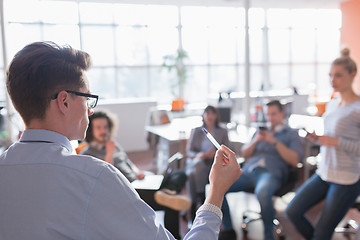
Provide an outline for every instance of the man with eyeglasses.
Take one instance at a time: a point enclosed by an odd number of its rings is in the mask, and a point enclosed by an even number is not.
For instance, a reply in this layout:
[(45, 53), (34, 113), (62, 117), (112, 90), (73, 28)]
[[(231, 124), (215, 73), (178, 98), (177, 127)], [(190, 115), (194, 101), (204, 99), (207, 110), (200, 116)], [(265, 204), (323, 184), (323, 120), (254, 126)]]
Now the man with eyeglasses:
[[(85, 52), (73, 49), (69, 46), (62, 47), (50, 42), (36, 42), (28, 45), (17, 53), (10, 64), (6, 79), (7, 90), (15, 108), (20, 114), (25, 124), (25, 129), (19, 141), (10, 146), (0, 157), (0, 239), (121, 239), (132, 240), (157, 239), (162, 240), (174, 238), (169, 231), (155, 222), (155, 212), (142, 200), (124, 176), (111, 164), (93, 157), (75, 154), (69, 141), (84, 139), (89, 120), (88, 116), (92, 114), (96, 103), (97, 96), (91, 94), (85, 72), (91, 65), (90, 56)], [(225, 192), (239, 176), (241, 172), (234, 153), (223, 145), (215, 157), (214, 164), (209, 178), (211, 187), (205, 204), (199, 209), (192, 228), (183, 239), (217, 239), (222, 217), (221, 206)]]
[[(93, 95), (91, 94), (78, 92), (69, 90), (65, 90), (66, 92), (77, 95), (78, 96), (86, 97), (87, 99), (87, 103), (86, 103), (88, 108), (91, 109), (95, 108), (97, 104), (98, 100), (98, 96), (97, 95)], [(58, 93), (57, 93), (51, 97), (52, 100), (56, 99), (58, 97)]]

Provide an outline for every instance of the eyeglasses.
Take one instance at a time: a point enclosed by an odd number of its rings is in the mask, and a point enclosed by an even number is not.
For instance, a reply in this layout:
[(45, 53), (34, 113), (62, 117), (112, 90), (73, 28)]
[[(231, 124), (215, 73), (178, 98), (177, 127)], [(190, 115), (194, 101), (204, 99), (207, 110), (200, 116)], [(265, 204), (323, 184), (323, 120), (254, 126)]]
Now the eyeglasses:
[[(78, 96), (87, 97), (87, 107), (90, 109), (92, 109), (96, 107), (98, 100), (99, 96), (97, 95), (93, 95), (91, 94), (78, 92), (69, 90), (65, 90), (66, 92), (74, 94)], [(57, 93), (51, 97), (51, 99), (55, 99), (57, 98), (59, 93)]]

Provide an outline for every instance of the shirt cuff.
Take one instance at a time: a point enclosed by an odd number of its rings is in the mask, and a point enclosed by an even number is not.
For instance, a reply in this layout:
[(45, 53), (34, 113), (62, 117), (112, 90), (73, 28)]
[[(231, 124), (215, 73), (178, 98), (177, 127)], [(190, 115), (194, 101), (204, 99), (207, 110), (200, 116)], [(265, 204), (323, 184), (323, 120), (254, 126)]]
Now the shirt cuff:
[(205, 211), (209, 211), (215, 213), (220, 219), (221, 221), (223, 217), (223, 214), (220, 208), (215, 205), (208, 203), (206, 203), (202, 205), (197, 211), (197, 212), (205, 210)]

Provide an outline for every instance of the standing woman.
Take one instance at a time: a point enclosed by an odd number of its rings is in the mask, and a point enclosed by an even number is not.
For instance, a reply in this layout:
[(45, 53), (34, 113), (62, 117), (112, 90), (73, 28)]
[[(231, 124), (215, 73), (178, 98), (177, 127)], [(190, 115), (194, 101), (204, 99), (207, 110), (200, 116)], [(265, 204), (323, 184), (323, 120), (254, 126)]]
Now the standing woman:
[[(339, 97), (332, 100), (326, 105), (326, 111), (323, 116), (324, 120), (324, 136), (318, 136), (314, 134), (308, 134), (307, 138), (314, 142), (318, 142), (321, 146), (320, 152), (322, 159), (315, 174), (300, 187), (295, 197), (290, 203), (286, 209), (286, 213), (288, 217), (302, 235), (307, 239), (330, 240), (335, 228), (345, 215), (356, 199), (360, 192), (360, 97), (353, 91), (352, 84), (357, 71), (356, 63), (349, 56), (349, 49), (345, 49), (341, 51), (342, 56), (334, 60), (331, 66), (330, 75), (330, 79), (333, 89), (339, 93)], [(309, 209), (324, 199), (325, 202), (318, 221), (313, 225), (304, 215)]]
[(205, 187), (209, 180), (209, 175), (210, 171), (216, 151), (215, 146), (211, 143), (202, 130), (203, 126), (217, 140), (220, 145), (223, 144), (229, 147), (229, 142), (227, 129), (225, 129), (219, 126), (220, 120), (218, 109), (215, 107), (210, 105), (205, 108), (202, 116), (203, 118), (203, 125), (192, 130), (190, 138), (187, 147), (186, 156), (187, 154), (186, 167), (186, 173), (188, 177), (188, 182), (187, 189), (190, 195), (192, 201), (191, 214), (192, 221), (194, 219), (196, 211), (199, 205), (203, 203), (205, 199)]

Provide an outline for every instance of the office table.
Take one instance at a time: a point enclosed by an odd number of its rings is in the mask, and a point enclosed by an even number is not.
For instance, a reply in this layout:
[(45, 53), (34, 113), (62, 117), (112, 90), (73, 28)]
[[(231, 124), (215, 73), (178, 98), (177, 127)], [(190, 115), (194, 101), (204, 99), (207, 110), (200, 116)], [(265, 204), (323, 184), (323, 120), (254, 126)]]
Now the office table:
[[(170, 123), (166, 124), (159, 125), (145, 126), (145, 130), (148, 132), (159, 136), (159, 142), (157, 152), (157, 173), (163, 173), (166, 169), (168, 164), (168, 159), (173, 155), (178, 152), (185, 154), (187, 141), (190, 136), (192, 128), (198, 127), (202, 125), (202, 116), (190, 116), (192, 117), (178, 118), (173, 119)], [(182, 165), (183, 168), (184, 161)]]

